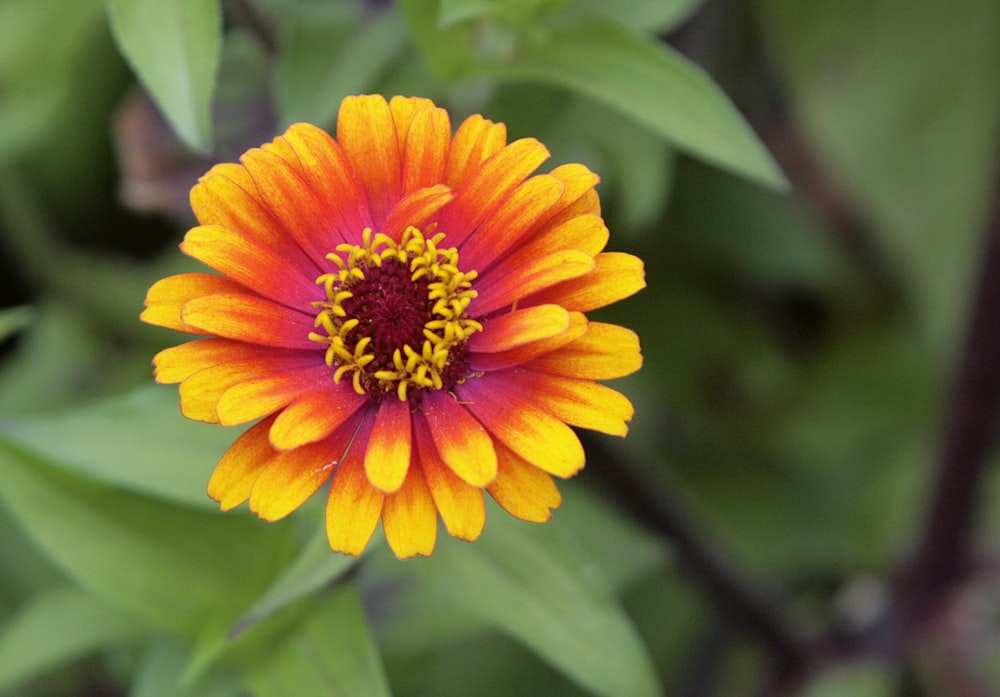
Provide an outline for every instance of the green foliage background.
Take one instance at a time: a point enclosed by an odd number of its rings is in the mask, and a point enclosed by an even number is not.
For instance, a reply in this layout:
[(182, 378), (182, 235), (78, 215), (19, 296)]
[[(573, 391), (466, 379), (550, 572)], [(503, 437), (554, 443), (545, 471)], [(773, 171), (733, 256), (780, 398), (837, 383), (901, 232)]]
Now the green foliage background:
[[(951, 378), (962, 340), (983, 237), (995, 199), (1000, 117), (1000, 4), (989, 0), (621, 0), (226, 0), (0, 0), (0, 333), (0, 695), (269, 696), (358, 695), (593, 695), (606, 696), (800, 694), (812, 697), (967, 694), (961, 684), (1000, 688), (999, 592), (994, 581), (967, 584), (940, 622), (905, 656), (828, 657), (793, 686), (774, 687), (775, 663), (763, 638), (737, 625), (670, 541), (651, 533), (605, 489), (616, 465), (598, 455), (608, 450), (689, 515), (714, 555), (776, 596), (782, 619), (808, 637), (863, 633), (878, 623), (894, 576), (924, 519)], [(563, 487), (565, 502), (550, 524), (532, 527), (491, 509), (483, 539), (472, 545), (441, 538), (432, 558), (399, 563), (378, 540), (360, 561), (329, 553), (315, 505), (273, 525), (239, 512), (220, 514), (203, 492), (209, 473), (237, 432), (183, 420), (174, 388), (152, 386), (149, 358), (178, 337), (137, 322), (145, 291), (156, 278), (193, 267), (175, 247), (191, 220), (184, 197), (199, 174), (303, 119), (331, 129), (342, 96), (356, 92), (429, 96), (460, 118), (477, 111), (551, 147), (554, 162), (583, 161), (598, 172), (613, 245), (646, 260), (649, 288), (602, 315), (639, 331), (647, 363), (641, 373), (617, 384), (638, 407), (628, 439), (590, 438), (591, 467)], [(1000, 523), (995, 476), (982, 493), (976, 548), (988, 561)]]

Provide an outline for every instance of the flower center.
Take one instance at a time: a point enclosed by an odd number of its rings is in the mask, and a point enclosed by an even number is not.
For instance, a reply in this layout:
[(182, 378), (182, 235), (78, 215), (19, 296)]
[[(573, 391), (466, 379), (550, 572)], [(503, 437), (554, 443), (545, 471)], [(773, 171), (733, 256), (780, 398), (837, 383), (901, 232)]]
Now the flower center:
[(401, 401), (430, 389), (448, 389), (466, 377), (463, 343), (474, 333), (483, 329), (481, 323), (466, 316), (466, 310), (477, 293), (470, 288), (478, 272), (462, 272), (458, 266), (458, 250), (437, 248), (445, 233), (426, 238), (419, 229), (409, 226), (398, 243), (383, 234), (364, 229), (362, 245), (342, 244), (326, 257), (337, 265), (337, 271), (321, 275), (316, 282), (325, 288), (327, 300), (312, 303), (319, 310), (314, 325), (327, 333), (310, 332), (309, 339), (327, 345), (325, 359), (328, 366), (335, 367), (334, 379), (337, 384), (349, 374), (359, 394), (395, 392)]

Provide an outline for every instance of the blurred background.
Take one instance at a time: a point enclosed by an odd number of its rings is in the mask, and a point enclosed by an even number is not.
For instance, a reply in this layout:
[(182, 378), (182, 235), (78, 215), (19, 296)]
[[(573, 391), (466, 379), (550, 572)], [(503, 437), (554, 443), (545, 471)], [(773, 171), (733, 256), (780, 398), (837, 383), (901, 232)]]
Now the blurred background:
[[(990, 0), (621, 0), (224, 0), (0, 0), (0, 523), (0, 696), (501, 695), (910, 697), (1000, 694), (1000, 493), (988, 450), (966, 459), (969, 491), (951, 504), (950, 518), (973, 521), (957, 538), (961, 574), (950, 567), (899, 621), (908, 565), (928, 529), (955, 412), (972, 408), (985, 444), (996, 423), (991, 412), (953, 397), (989, 236), (999, 234), (996, 168), (1000, 129), (1000, 4)], [(221, 515), (203, 492), (208, 475), (236, 432), (182, 420), (174, 388), (152, 386), (150, 357), (179, 336), (138, 322), (145, 291), (159, 277), (197, 267), (176, 249), (193, 220), (186, 196), (199, 175), (303, 119), (332, 130), (341, 98), (355, 92), (428, 96), (459, 120), (476, 112), (549, 146), (554, 165), (577, 160), (596, 170), (612, 247), (644, 258), (649, 288), (596, 316), (637, 330), (646, 360), (642, 372), (614, 384), (637, 405), (628, 439), (586, 436), (589, 467), (562, 488), (565, 502), (548, 525), (534, 526), (491, 513), (482, 540), (470, 546), (442, 538), (433, 557), (400, 564), (380, 543), (359, 562), (327, 551), (315, 506), (270, 526), (242, 512)], [(995, 403), (995, 370), (978, 387)], [(1000, 298), (982, 312), (1000, 323)]]

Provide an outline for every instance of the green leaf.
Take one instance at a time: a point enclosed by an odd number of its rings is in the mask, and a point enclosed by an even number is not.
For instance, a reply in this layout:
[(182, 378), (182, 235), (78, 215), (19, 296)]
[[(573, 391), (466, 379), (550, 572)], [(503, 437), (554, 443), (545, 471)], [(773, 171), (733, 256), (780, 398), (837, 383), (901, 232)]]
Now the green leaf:
[(557, 30), (523, 46), (519, 54), (509, 62), (482, 62), (471, 71), (478, 75), (507, 81), (516, 80), (540, 82), (561, 87), (611, 106), (664, 137), (678, 149), (722, 168), (772, 187), (782, 189), (788, 185), (785, 177), (757, 137), (722, 90), (697, 66), (662, 42), (609, 21), (595, 20), (564, 29)]
[(60, 587), (37, 594), (23, 607), (0, 626), (0, 694), (27, 680), (48, 673), (101, 649), (115, 645), (140, 635), (147, 630), (147, 626), (98, 597), (75, 588)]
[(672, 30), (691, 16), (703, 2), (703, 0), (619, 0), (613, 3), (602, 0), (570, 0), (560, 14), (563, 17), (580, 19), (596, 16), (603, 16), (615, 20), (635, 29), (651, 31), (661, 35)]
[(202, 152), (208, 152), (212, 143), (210, 107), (221, 48), (222, 17), (219, 0), (106, 0), (106, 7), (113, 34), (123, 54), (181, 139), (190, 146)]
[[(288, 526), (266, 526), (246, 516), (202, 513), (127, 493), (52, 469), (43, 461), (0, 439), (0, 502), (38, 547), (70, 577), (99, 596), (164, 628), (193, 637), (208, 618), (227, 614), (232, 617), (262, 591), (273, 565), (282, 560)], [(141, 459), (132, 465), (141, 468)]]
[(16, 334), (29, 325), (34, 317), (34, 310), (29, 306), (18, 306), (16, 307), (11, 307), (0, 310), (0, 341), (4, 340), (12, 335)]
[(468, 72), (473, 54), (473, 37), (469, 27), (465, 25), (455, 25), (444, 28), (438, 26), (437, 3), (424, 0), (399, 0), (398, 3), (408, 27), (408, 34), (418, 47), (432, 70), (438, 77), (448, 80), (457, 79)]
[(0, 421), (0, 433), (24, 449), (45, 458), (60, 467), (106, 483), (180, 504), (208, 509), (218, 509), (204, 491), (215, 463), (241, 431), (189, 421), (180, 414), (175, 388), (163, 386), (148, 386), (124, 395), (101, 400), (73, 410), (43, 418)]
[(166, 636), (159, 636), (150, 645), (140, 659), (128, 697), (235, 697), (244, 694), (241, 678), (236, 671), (217, 667), (197, 680), (186, 684), (179, 678), (190, 656), (190, 646), (174, 637)]
[(583, 687), (597, 695), (642, 697), (662, 694), (654, 670), (638, 634), (603, 579), (598, 566), (565, 536), (526, 534), (523, 522), (493, 518), (483, 537), (471, 546), (449, 540), (440, 542), (433, 558), (420, 566), (432, 584), (448, 602), (492, 624)]
[(250, 668), (247, 675), (248, 687), (259, 697), (387, 697), (391, 694), (378, 649), (356, 590), (352, 585), (345, 584), (337, 587), (321, 598), (292, 633), (275, 643), (264, 659)]

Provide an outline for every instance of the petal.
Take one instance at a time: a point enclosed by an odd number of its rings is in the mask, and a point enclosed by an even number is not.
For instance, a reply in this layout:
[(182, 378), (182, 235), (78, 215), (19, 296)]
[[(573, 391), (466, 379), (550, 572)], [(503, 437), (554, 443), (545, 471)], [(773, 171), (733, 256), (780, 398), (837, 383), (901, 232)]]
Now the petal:
[(561, 348), (533, 360), (529, 365), (531, 369), (569, 377), (598, 380), (615, 379), (635, 372), (643, 365), (638, 336), (631, 330), (617, 325), (595, 322), (591, 322), (583, 336)]
[(418, 555), (429, 556), (433, 551), (436, 539), (437, 523), (437, 510), (420, 466), (410, 466), (404, 482), (397, 492), (386, 496), (382, 514), (382, 523), (388, 544), (397, 557), (404, 559)]
[(242, 342), (233, 341), (226, 339), (213, 338), (192, 341), (162, 350), (154, 356), (153, 362), (155, 367), (154, 373), (158, 383), (165, 384), (179, 383), (201, 370), (221, 363), (249, 358), (269, 349)]
[(341, 104), (337, 122), (337, 140), (343, 149), (366, 196), (371, 213), (374, 228), (380, 230), (388, 214), (402, 196), (401, 183), (402, 169), (398, 134), (389, 106), (383, 97), (377, 95), (347, 96)]
[(564, 423), (535, 404), (524, 399), (518, 391), (507, 387), (503, 380), (503, 371), (483, 377), (470, 379), (455, 388), (459, 398), (476, 419), (486, 427), (492, 435), (530, 463), (554, 475), (565, 478), (573, 475), (583, 467), (585, 459), (583, 448), (576, 434)]
[(392, 493), (398, 490), (403, 483), (410, 464), (412, 446), (411, 441), (411, 415), (409, 402), (399, 400), (389, 396), (383, 399), (378, 411), (365, 454), (364, 461), (365, 470), (372, 485), (385, 493)]
[(479, 538), (485, 523), (485, 504), (481, 487), (473, 486), (464, 481), (449, 468), (440, 457), (432, 439), (428, 426), (423, 419), (415, 419), (414, 424), (414, 434), (421, 466), (436, 507), (439, 512), (449, 534), (460, 539), (471, 541)]
[(325, 299), (323, 291), (315, 282), (315, 277), (305, 275), (283, 257), (253, 238), (220, 226), (200, 226), (189, 231), (181, 245), (182, 251), (243, 285), (274, 301), (290, 307), (306, 309), (312, 307), (311, 302)]
[(499, 462), (497, 478), (487, 489), (496, 502), (510, 514), (520, 519), (531, 522), (545, 522), (551, 518), (551, 510), (560, 506), (562, 498), (551, 476), (526, 461), (501, 444), (497, 446)]
[(344, 423), (363, 406), (367, 399), (366, 395), (360, 395), (346, 382), (336, 383), (328, 376), (316, 383), (307, 391), (303, 392), (297, 400), (281, 412), (271, 430), (270, 437), (272, 446), (279, 450), (290, 450), (315, 441), (325, 438)]
[(281, 370), (273, 370), (268, 374), (242, 380), (228, 389), (219, 396), (214, 409), (221, 425), (226, 426), (248, 422), (282, 409), (310, 391), (328, 375), (330, 369), (319, 359), (312, 357), (298, 367), (287, 367)]
[(400, 240), (405, 230), (411, 226), (422, 230), (441, 208), (453, 199), (454, 195), (452, 191), (443, 185), (439, 185), (414, 191), (402, 199), (396, 207), (389, 214), (382, 231), (396, 241)]
[(548, 338), (538, 340), (507, 350), (490, 353), (469, 353), (467, 361), (472, 372), (489, 372), (520, 365), (560, 348), (581, 337), (586, 333), (588, 321), (582, 313), (574, 312), (570, 314), (570, 327), (565, 331)]
[(451, 395), (442, 391), (433, 391), (423, 394), (422, 405), (423, 418), (440, 459), (457, 475), (470, 485), (481, 487), (492, 481), (496, 474), (496, 458), (492, 439), (480, 423)]
[(550, 156), (548, 150), (536, 140), (528, 138), (516, 141), (495, 153), (470, 173), (468, 177), (456, 191), (456, 198), (441, 211), (438, 222), (439, 230), (446, 233), (448, 245), (459, 246), (486, 220), (536, 168)]
[(158, 280), (150, 287), (145, 300), (145, 309), (140, 315), (140, 319), (147, 323), (189, 333), (205, 334), (209, 333), (187, 324), (181, 319), (181, 308), (188, 301), (198, 297), (223, 293), (237, 293), (245, 291), (244, 287), (229, 279), (208, 273), (187, 273), (171, 276)]
[(622, 394), (612, 389), (589, 380), (580, 380), (520, 369), (514, 369), (503, 372), (504, 385), (520, 392), (523, 399), (534, 402), (567, 424), (598, 431), (611, 435), (626, 436), (628, 429), (626, 423), (632, 419), (635, 412), (631, 402)]
[(591, 274), (568, 280), (542, 291), (532, 300), (539, 302), (555, 302), (570, 309), (584, 312), (606, 306), (634, 294), (646, 286), (643, 261), (633, 255), (617, 252), (600, 253), (595, 259), (598, 268)]
[(245, 294), (225, 293), (196, 298), (185, 303), (182, 309), (181, 316), (183, 322), (205, 332), (254, 344), (293, 349), (318, 349), (318, 344), (309, 340), (308, 335), (314, 330), (314, 318), (274, 303), (258, 296)]
[(267, 435), (273, 419), (265, 419), (243, 433), (229, 448), (216, 467), (208, 483), (207, 492), (210, 497), (220, 503), (221, 508), (224, 512), (240, 505), (249, 498), (254, 482), (270, 461), (277, 455), (270, 446)]
[(404, 194), (443, 182), (451, 141), (451, 126), (447, 111), (439, 108), (424, 108), (414, 113), (404, 140), (401, 144), (403, 155), (402, 186)]
[(466, 345), (469, 350), (476, 353), (505, 351), (537, 341), (560, 335), (570, 329), (572, 322), (570, 313), (558, 305), (538, 305), (494, 317), (485, 322), (483, 330), (471, 336)]
[(583, 252), (573, 249), (566, 249), (541, 257), (519, 255), (502, 269), (493, 269), (476, 284), (477, 296), (471, 310), (482, 316), (504, 308), (514, 306), (518, 300), (569, 280), (583, 277), (595, 271), (596, 264), (594, 258)]
[[(389, 107), (396, 130), (398, 145), (402, 152), (414, 119), (420, 111), (436, 109), (436, 105), (430, 99), (419, 97), (406, 97), (398, 95), (389, 99)], [(450, 140), (450, 128), (447, 138)]]
[(338, 466), (330, 488), (325, 517), (328, 540), (332, 550), (358, 556), (363, 552), (376, 528), (382, 512), (385, 495), (371, 485), (363, 465), (364, 445), (368, 439), (372, 427), (370, 418), (364, 418), (357, 437), (357, 447), (350, 448)]
[(455, 189), (466, 180), (471, 172), (482, 162), (504, 147), (507, 142), (507, 133), (505, 124), (492, 122), (477, 114), (468, 118), (461, 124), (456, 132), (449, 151), (444, 177), (444, 181), (450, 188)]

